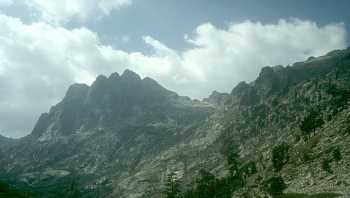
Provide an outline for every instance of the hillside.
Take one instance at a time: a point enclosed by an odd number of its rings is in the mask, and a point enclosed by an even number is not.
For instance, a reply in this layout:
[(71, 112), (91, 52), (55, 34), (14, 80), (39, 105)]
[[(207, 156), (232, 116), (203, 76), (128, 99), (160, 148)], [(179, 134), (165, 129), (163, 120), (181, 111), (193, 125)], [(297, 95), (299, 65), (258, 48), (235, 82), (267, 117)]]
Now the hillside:
[(289, 187), (284, 192), (313, 193), (331, 192), (349, 196), (349, 167), (347, 163), (349, 159), (348, 140), (350, 112), (348, 105), (350, 98), (350, 67), (350, 50), (332, 52), (322, 57), (310, 59), (304, 62), (297, 63), (289, 67), (267, 67), (262, 70), (257, 80), (250, 84), (242, 83), (231, 92), (232, 97), (228, 102), (228, 109), (225, 115), (226, 125), (222, 140), (217, 143), (230, 141), (235, 143), (242, 161), (252, 161), (256, 163), (257, 173), (247, 180), (246, 192), (253, 197), (262, 194), (261, 189), (263, 185), (263, 181), (274, 176), (281, 176)]

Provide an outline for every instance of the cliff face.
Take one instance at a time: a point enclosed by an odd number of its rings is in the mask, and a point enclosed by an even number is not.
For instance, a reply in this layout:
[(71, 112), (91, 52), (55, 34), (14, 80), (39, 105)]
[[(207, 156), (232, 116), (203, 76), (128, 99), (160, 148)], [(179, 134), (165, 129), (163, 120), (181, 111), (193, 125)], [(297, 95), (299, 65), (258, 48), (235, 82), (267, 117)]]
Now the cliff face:
[[(157, 197), (167, 174), (174, 172), (185, 184), (195, 180), (198, 170), (203, 168), (219, 176), (227, 175), (225, 157), (222, 152), (234, 146), (239, 153), (241, 163), (254, 162), (258, 172), (247, 178), (247, 185), (236, 194), (238, 198), (244, 193), (252, 197), (263, 195), (261, 178), (266, 179), (274, 175), (282, 176), (288, 185), (286, 192), (304, 192), (309, 193), (336, 192), (349, 197), (350, 169), (347, 163), (350, 159), (349, 150), (350, 109), (348, 105), (350, 98), (350, 49), (331, 52), (324, 56), (287, 66), (265, 67), (255, 81), (250, 83), (243, 82), (238, 84), (229, 95), (216, 92), (202, 102), (190, 100), (166, 89), (150, 78), (141, 79), (137, 74), (128, 70), (121, 75), (115, 73), (109, 77), (99, 76), (91, 86), (76, 84), (71, 86), (62, 101), (40, 117), (31, 135), (16, 141), (12, 146), (2, 148), (0, 164), (2, 168), (0, 174), (37, 188), (44, 186), (57, 186), (78, 177), (78, 186), (83, 189), (86, 197), (142, 197), (145, 193), (153, 197)], [(281, 144), (288, 144), (288, 159), (280, 170), (276, 171), (272, 162), (272, 149)], [(322, 123), (314, 127), (310, 132), (303, 130), (302, 124), (313, 112)], [(322, 165), (326, 159), (332, 171), (325, 171)], [(341, 159), (334, 160), (333, 152), (341, 152)]]

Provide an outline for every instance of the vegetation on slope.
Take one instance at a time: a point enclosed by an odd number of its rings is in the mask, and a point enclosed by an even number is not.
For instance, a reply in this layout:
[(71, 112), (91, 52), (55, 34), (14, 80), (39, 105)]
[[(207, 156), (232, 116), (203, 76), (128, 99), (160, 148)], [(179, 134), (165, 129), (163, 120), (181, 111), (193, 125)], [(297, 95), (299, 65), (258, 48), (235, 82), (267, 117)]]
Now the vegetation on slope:
[(19, 190), (2, 181), (0, 181), (0, 198), (29, 198), (33, 197), (27, 192), (22, 192)]

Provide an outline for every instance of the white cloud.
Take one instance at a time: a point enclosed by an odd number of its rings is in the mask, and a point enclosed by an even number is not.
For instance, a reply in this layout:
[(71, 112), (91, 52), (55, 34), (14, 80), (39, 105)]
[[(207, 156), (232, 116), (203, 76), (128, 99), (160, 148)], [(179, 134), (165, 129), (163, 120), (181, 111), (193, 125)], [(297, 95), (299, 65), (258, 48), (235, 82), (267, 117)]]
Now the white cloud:
[(18, 0), (20, 1), (24, 1), (24, 3), (33, 9), (38, 11), (40, 16), (44, 21), (49, 22), (55, 24), (65, 23), (71, 20), (77, 20), (81, 22), (84, 22), (92, 18), (99, 18), (103, 16), (110, 15), (111, 11), (120, 9), (121, 7), (130, 5), (133, 2), (130, 0), (58, 0)]
[[(334, 49), (346, 48), (346, 32), (343, 24), (331, 24), (321, 27), (313, 22), (293, 19), (291, 20), (281, 20), (274, 24), (264, 24), (257, 22), (246, 21), (229, 25), (226, 29), (220, 29), (209, 23), (200, 25), (194, 32), (192, 36), (185, 36), (186, 40), (194, 45), (192, 48), (182, 52), (177, 52), (158, 41), (149, 37), (145, 37), (145, 42), (151, 46), (155, 51), (153, 58), (157, 58), (165, 61), (164, 65), (168, 66), (168, 78), (173, 80), (162, 79), (166, 85), (179, 91), (184, 94), (197, 97), (205, 97), (213, 90), (217, 89), (221, 91), (230, 91), (237, 82), (245, 80), (250, 81), (255, 79), (260, 71), (261, 67), (269, 65), (285, 65), (304, 60), (311, 56), (320, 56)], [(177, 78), (170, 78), (173, 76)]]
[[(229, 25), (226, 29), (220, 29), (211, 24), (200, 25), (186, 40), (194, 45), (186, 51), (178, 51), (170, 48), (163, 43), (149, 36), (144, 36), (144, 41), (153, 51), (150, 56), (139, 52), (129, 53), (101, 44), (97, 34), (85, 28), (70, 30), (40, 22), (31, 24), (24, 24), (21, 20), (0, 14), (0, 125), (6, 131), (11, 131), (11, 136), (28, 133), (40, 113), (47, 111), (49, 107), (63, 97), (68, 86), (74, 82), (82, 82), (91, 83), (98, 74), (109, 74), (116, 71), (121, 72), (128, 67), (144, 76), (153, 77), (165, 86), (182, 94), (194, 97), (205, 97), (213, 90), (230, 91), (236, 83), (242, 80), (253, 80), (257, 75), (261, 67), (267, 65), (286, 64), (305, 59), (310, 56), (316, 56), (321, 55), (333, 49), (346, 47), (345, 34), (345, 27), (341, 24), (331, 24), (321, 27), (312, 22), (296, 20), (287, 21), (282, 20), (275, 24), (262, 24), (248, 21)], [(17, 123), (21, 119), (21, 126)]]
[(317, 56), (322, 55), (331, 50), (346, 47), (346, 32), (343, 24), (331, 24), (321, 27), (313, 22), (294, 19), (292, 20), (281, 20), (275, 24), (264, 24), (257, 22), (256, 23), (249, 21), (229, 25), (228, 29), (220, 29), (209, 23), (201, 25), (197, 27), (192, 38), (187, 38), (187, 40), (195, 45), (193, 48), (181, 53), (182, 65), (196, 69), (206, 83), (196, 84), (195, 87), (201, 87), (198, 92), (193, 92), (194, 95), (200, 96), (214, 89), (220, 89), (223, 91), (229, 91), (236, 82), (244, 80), (249, 81), (255, 79), (262, 66), (280, 64), (284, 65), (303, 60), (310, 56)]

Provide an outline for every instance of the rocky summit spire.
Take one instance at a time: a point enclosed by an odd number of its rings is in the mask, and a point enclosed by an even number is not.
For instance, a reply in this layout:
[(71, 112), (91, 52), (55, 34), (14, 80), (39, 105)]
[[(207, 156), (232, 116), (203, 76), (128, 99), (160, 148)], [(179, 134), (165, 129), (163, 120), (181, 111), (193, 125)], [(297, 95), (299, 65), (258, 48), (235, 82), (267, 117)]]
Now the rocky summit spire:
[[(42, 137), (38, 139), (43, 141), (54, 136), (64, 135), (64, 136), (72, 134), (79, 130), (94, 130), (98, 128), (111, 128), (120, 127), (120, 123), (132, 119), (141, 123), (145, 121), (146, 117), (156, 116), (154, 119), (161, 119), (172, 116), (167, 115), (167, 109), (172, 109), (175, 104), (178, 105), (178, 95), (175, 93), (164, 88), (154, 80), (147, 77), (143, 79), (137, 74), (130, 70), (125, 70), (121, 76), (117, 73), (111, 74), (108, 78), (103, 75), (99, 75), (90, 87), (84, 84), (73, 84), (68, 90), (63, 100), (52, 108), (48, 114), (43, 114), (40, 118), (33, 131), (36, 137)], [(158, 111), (162, 109), (164, 112)]]
[(120, 77), (119, 73), (115, 72), (116, 73), (112, 73), (109, 77), (109, 79), (118, 79)]
[(128, 69), (126, 69), (123, 73), (121, 77), (121, 78), (129, 80), (133, 80), (136, 81), (141, 80), (141, 77), (136, 73)]

